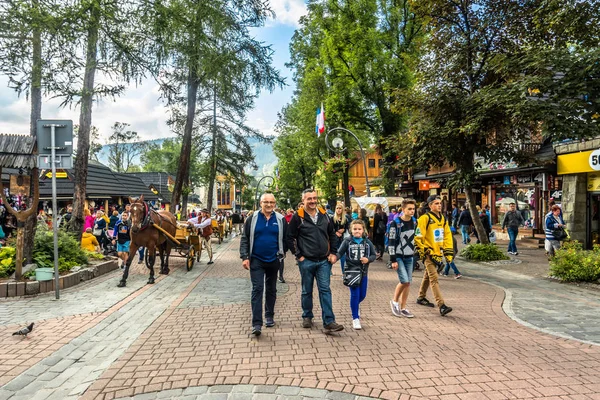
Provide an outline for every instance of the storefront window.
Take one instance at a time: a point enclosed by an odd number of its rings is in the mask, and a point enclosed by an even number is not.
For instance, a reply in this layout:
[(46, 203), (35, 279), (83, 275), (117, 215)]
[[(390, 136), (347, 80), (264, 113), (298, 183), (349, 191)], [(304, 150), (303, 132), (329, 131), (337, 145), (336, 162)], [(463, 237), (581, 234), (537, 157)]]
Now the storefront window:
[(510, 208), (510, 203), (515, 203), (525, 222), (525, 228), (535, 228), (535, 217), (536, 203), (534, 186), (526, 186), (524, 187), (509, 187), (496, 189), (496, 200), (495, 205), (499, 223), (502, 224), (506, 213)]

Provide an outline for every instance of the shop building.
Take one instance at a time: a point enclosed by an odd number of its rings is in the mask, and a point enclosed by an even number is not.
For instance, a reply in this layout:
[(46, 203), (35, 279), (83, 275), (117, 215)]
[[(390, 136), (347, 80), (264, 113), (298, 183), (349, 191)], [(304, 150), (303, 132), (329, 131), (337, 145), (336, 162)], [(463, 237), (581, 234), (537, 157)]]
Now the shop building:
[(600, 225), (599, 221), (600, 199), (600, 137), (592, 140), (559, 143), (554, 146), (557, 156), (557, 173), (562, 179), (562, 203), (563, 217), (572, 238), (582, 242), (587, 249), (596, 244), (600, 244)]

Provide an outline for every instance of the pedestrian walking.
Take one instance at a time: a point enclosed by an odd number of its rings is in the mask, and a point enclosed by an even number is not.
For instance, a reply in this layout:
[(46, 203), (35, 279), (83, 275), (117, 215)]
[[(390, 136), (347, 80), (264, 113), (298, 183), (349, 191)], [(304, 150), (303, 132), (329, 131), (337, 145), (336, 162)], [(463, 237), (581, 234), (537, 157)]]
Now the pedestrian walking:
[(376, 260), (382, 260), (383, 255), (385, 250), (385, 237), (387, 225), (387, 216), (380, 205), (378, 204), (375, 211), (373, 222), (373, 242), (375, 246), (377, 253)]
[(553, 257), (561, 245), (560, 241), (565, 239), (568, 235), (565, 230), (566, 226), (561, 214), (562, 212), (561, 208), (557, 205), (552, 205), (551, 212), (547, 214), (545, 221), (545, 247), (546, 253), (549, 257)]
[(473, 224), (473, 220), (469, 210), (467, 204), (460, 208), (462, 209), (458, 219), (458, 224), (461, 228), (462, 242), (463, 244), (467, 244), (471, 242), (470, 235), (470, 229)]
[[(350, 236), (349, 229), (350, 225), (350, 221), (345, 214), (344, 209), (343, 203), (338, 203), (336, 206), (335, 213), (333, 219), (334, 227), (336, 236), (338, 237), (338, 241), (342, 241), (346, 236)], [(340, 262), (342, 274), (344, 273), (344, 268), (346, 260), (344, 254), (340, 257), (342, 258), (338, 257)]]
[(518, 255), (518, 252), (516, 244), (516, 239), (518, 235), (518, 230), (525, 222), (520, 212), (516, 210), (516, 206), (514, 202), (509, 203), (509, 211), (505, 215), (502, 225), (502, 229), (503, 233), (507, 231), (509, 236), (508, 253), (514, 255)]
[(104, 248), (106, 239), (106, 232), (108, 224), (107, 223), (103, 216), (103, 212), (99, 210), (96, 213), (96, 218), (94, 222), (93, 230), (93, 234), (96, 238), (101, 248)]
[(350, 305), (353, 321), (353, 327), (356, 331), (362, 329), (360, 318), (360, 304), (366, 297), (368, 282), (368, 265), (376, 259), (376, 251), (374, 245), (366, 236), (366, 229), (362, 220), (354, 220), (350, 224), (351, 235), (343, 239), (337, 253), (337, 259), (345, 258), (347, 261), (346, 268), (343, 274), (343, 283), (350, 288)]
[(332, 221), (326, 214), (325, 210), (317, 206), (318, 199), (315, 189), (306, 189), (303, 193), (303, 202), (304, 206), (297, 211), (292, 218), (289, 228), (292, 241), (290, 244), (298, 262), (301, 276), (302, 290), (303, 328), (312, 328), (313, 312), (313, 286), (316, 278), (322, 314), (323, 327), (328, 331), (333, 332), (344, 330), (344, 326), (336, 323), (332, 307), (332, 298), (330, 286), (330, 280), (332, 264), (336, 262), (336, 256), (338, 245), (338, 241)]
[(130, 234), (131, 224), (128, 212), (124, 211), (121, 215), (121, 220), (115, 225), (112, 237), (113, 237), (113, 245), (116, 244), (117, 248), (118, 257), (120, 258), (119, 266), (122, 268), (126, 263), (128, 259), (130, 243), (131, 239)]
[(288, 250), (288, 225), (283, 215), (274, 211), (276, 202), (273, 194), (265, 193), (260, 197), (260, 205), (261, 209), (246, 220), (245, 227), (240, 243), (240, 256), (242, 260), (242, 267), (250, 272), (252, 287), (251, 305), (252, 309), (252, 334), (258, 337), (261, 333), (263, 322), (263, 292), (265, 292), (265, 327), (271, 327), (275, 325), (274, 316), (277, 288), (276, 290), (277, 277), (280, 266), (280, 261), (285, 258), (285, 254)]
[(391, 309), (393, 315), (411, 318), (415, 316), (407, 309), (407, 301), (411, 283), (413, 270), (415, 250), (415, 234), (417, 226), (417, 221), (414, 215), (416, 211), (416, 201), (412, 199), (406, 199), (402, 201), (402, 213), (395, 218), (390, 224), (388, 235), (388, 252), (390, 255), (391, 267), (397, 271), (399, 282), (396, 286), (392, 301), (390, 301)]
[(452, 240), (452, 236), (449, 225), (445, 217), (441, 213), (441, 201), (439, 196), (432, 195), (427, 200), (430, 211), (423, 215), (418, 220), (418, 225), (415, 234), (415, 242), (421, 259), (424, 260), (425, 268), (417, 302), (418, 304), (430, 307), (436, 306), (426, 298), (426, 293), (430, 286), (441, 315), (444, 316), (451, 312), (452, 308), (446, 305), (442, 296), (438, 280), (438, 272), (443, 266), (442, 256), (445, 256), (447, 261), (451, 262), (454, 256)]

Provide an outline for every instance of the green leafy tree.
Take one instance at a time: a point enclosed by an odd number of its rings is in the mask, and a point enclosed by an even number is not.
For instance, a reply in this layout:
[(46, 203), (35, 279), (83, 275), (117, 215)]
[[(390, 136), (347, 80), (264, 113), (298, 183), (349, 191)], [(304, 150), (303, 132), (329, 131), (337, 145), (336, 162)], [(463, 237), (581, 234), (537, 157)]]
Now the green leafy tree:
[[(386, 138), (395, 136), (405, 128), (405, 116), (392, 112), (395, 88), (409, 88), (412, 82), (411, 66), (414, 62), (416, 47), (421, 37), (419, 21), (412, 12), (408, 1), (397, 0), (373, 1), (358, 1), (329, 0), (309, 2), (309, 14), (301, 20), (302, 26), (295, 34), (290, 47), (292, 55), (291, 65), (297, 70), (296, 79), (300, 97), (311, 86), (310, 92), (321, 91), (321, 98), (326, 98), (325, 106), (330, 127), (338, 125), (352, 130), (369, 134), (362, 144), (367, 147), (376, 141), (386, 160), (384, 170), (386, 191), (392, 195), (394, 186), (393, 155), (388, 151)], [(351, 140), (346, 140), (350, 155), (356, 150)], [(343, 189), (347, 192), (347, 181)]]
[[(175, 176), (179, 165), (179, 158), (181, 154), (181, 144), (179, 140), (174, 138), (170, 138), (163, 141), (161, 145), (155, 144), (151, 144), (145, 148), (140, 157), (142, 170), (146, 172), (165, 172)], [(203, 167), (199, 157), (199, 149), (197, 143), (193, 144), (190, 171), (190, 188), (194, 189), (199, 186), (205, 184), (205, 174), (202, 168)]]
[[(417, 71), (418, 80), (412, 90), (401, 92), (397, 111), (402, 115), (408, 112), (411, 116), (409, 129), (411, 152), (402, 162), (406, 165), (440, 166), (447, 164), (456, 167), (450, 185), (465, 188), (472, 215), (477, 215), (472, 187), (477, 175), (477, 158), (492, 162), (512, 160), (524, 162), (532, 156), (522, 144), (567, 137), (572, 138), (599, 135), (598, 124), (594, 116), (598, 109), (598, 63), (592, 61), (598, 54), (598, 27), (590, 23), (598, 18), (588, 3), (573, 1), (532, 1), (524, 5), (519, 2), (426, 0), (412, 3), (416, 16), (427, 22), (427, 39)], [(479, 218), (473, 218), (482, 243), (488, 241)]]
[[(70, 222), (72, 230), (80, 236), (83, 224), (83, 210), (85, 203), (93, 103), (101, 98), (120, 96), (131, 82), (139, 83), (146, 73), (157, 73), (158, 61), (153, 55), (157, 53), (155, 48), (158, 44), (147, 30), (152, 9), (146, 2), (135, 0), (118, 1), (114, 0), (90, 0), (74, 2), (63, 6), (64, 25), (71, 27), (68, 31), (72, 42), (63, 49), (69, 60), (64, 64), (62, 74), (66, 78), (61, 82), (56, 82), (52, 88), (63, 100), (63, 105), (77, 104), (80, 108), (79, 129), (77, 152), (78, 156), (75, 161), (75, 186), (73, 208), (73, 216)], [(96, 75), (110, 77), (109, 85), (106, 80), (98, 81)]]
[[(239, 125), (241, 118), (253, 104), (253, 99), (261, 88), (272, 89), (283, 82), (271, 65), (272, 50), (256, 40), (250, 35), (250, 29), (262, 26), (272, 13), (267, 3), (259, 1), (244, 2), (233, 0), (201, 1), (177, 0), (166, 3), (156, 2), (153, 24), (160, 47), (159, 57), (167, 62), (168, 68), (162, 79), (162, 91), (170, 106), (185, 107), (185, 122), (182, 138), (182, 148), (173, 195), (173, 203), (178, 203), (189, 176), (194, 126), (198, 123), (197, 105), (200, 101), (200, 110), (212, 103), (213, 116), (211, 125), (205, 117), (200, 117), (202, 133), (210, 137), (210, 143), (205, 147), (211, 167), (210, 176), (215, 176), (221, 156), (219, 152), (227, 148), (227, 138), (215, 120), (217, 104), (226, 104), (218, 109), (223, 116), (231, 112), (236, 118), (230, 120), (228, 126), (230, 136), (248, 129)], [(209, 208), (212, 202), (214, 179), (209, 180)]]

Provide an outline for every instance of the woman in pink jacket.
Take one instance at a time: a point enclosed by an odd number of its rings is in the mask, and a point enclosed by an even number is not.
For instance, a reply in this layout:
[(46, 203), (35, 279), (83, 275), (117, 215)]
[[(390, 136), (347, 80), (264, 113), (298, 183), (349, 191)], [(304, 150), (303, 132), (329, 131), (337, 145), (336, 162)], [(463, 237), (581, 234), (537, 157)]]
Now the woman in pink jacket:
[(84, 208), (84, 221), (83, 232), (85, 232), (87, 228), (92, 228), (93, 230), (95, 218), (92, 216), (90, 210), (86, 208), (85, 210)]

